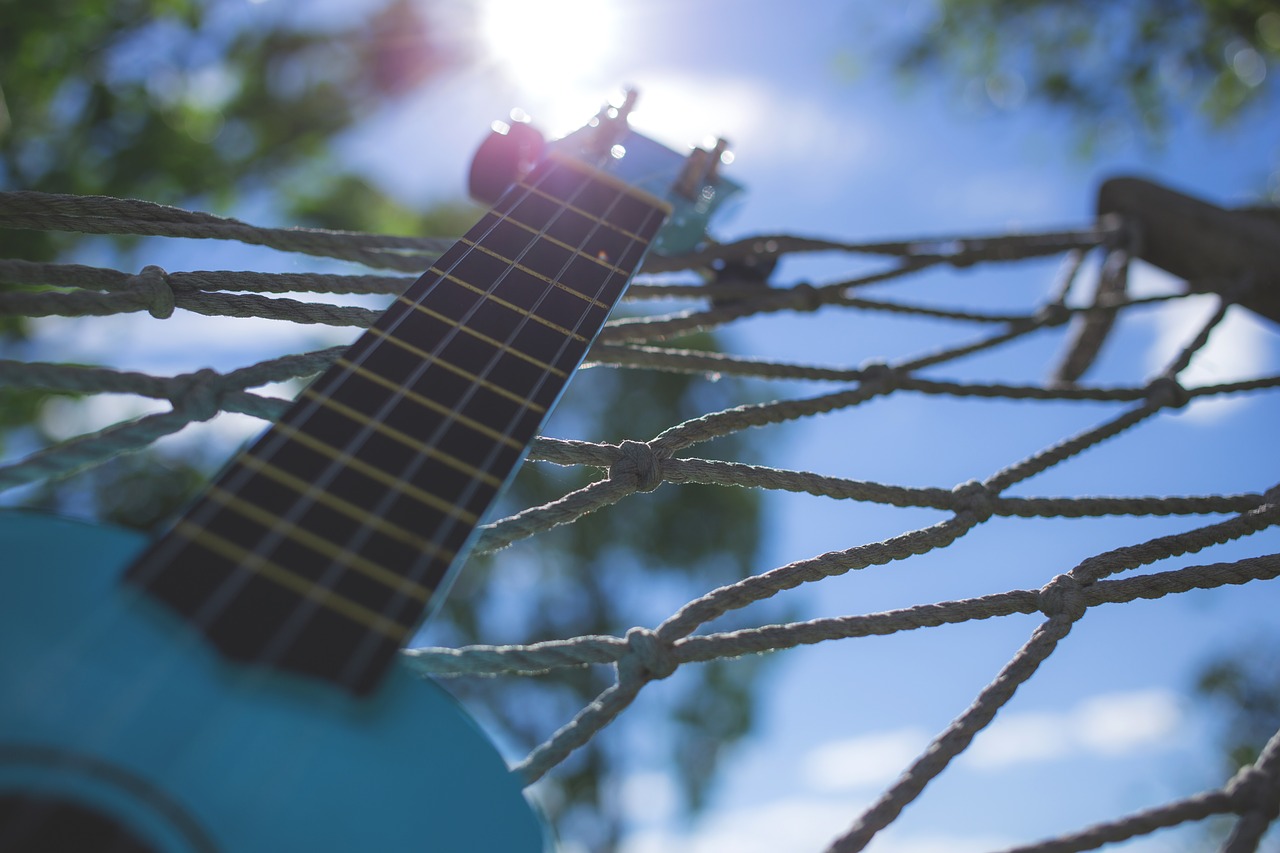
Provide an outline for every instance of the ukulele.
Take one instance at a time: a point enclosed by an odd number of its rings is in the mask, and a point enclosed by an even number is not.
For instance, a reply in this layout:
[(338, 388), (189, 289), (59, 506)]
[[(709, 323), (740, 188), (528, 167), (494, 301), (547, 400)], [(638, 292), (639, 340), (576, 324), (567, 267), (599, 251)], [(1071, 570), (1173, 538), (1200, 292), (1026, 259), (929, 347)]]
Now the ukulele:
[(478, 151), (470, 186), (492, 208), (293, 403), (282, 419), (233, 460), (167, 534), (149, 543), (133, 532), (14, 511), (0, 517), (0, 851), (399, 851), (536, 851), (550, 848), (550, 834), (493, 745), (447, 692), (396, 665), (399, 650), (446, 591), (488, 509), (511, 476), (648, 249), (678, 255), (704, 241), (707, 218), (739, 187), (716, 173), (722, 146), (685, 157), (629, 128), (633, 93), (621, 107), (607, 107), (584, 128), (549, 145), (528, 125), (498, 126)]

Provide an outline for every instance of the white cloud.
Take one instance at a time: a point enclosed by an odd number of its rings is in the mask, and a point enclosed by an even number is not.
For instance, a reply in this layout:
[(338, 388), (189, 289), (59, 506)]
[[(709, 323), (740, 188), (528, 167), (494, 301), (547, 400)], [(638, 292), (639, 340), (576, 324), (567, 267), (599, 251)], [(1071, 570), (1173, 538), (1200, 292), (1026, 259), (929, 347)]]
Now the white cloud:
[[(1128, 277), (1128, 289), (1130, 297), (1143, 298), (1176, 294), (1185, 292), (1185, 285), (1181, 280), (1147, 263), (1136, 261), (1130, 265)], [(1096, 265), (1093, 272), (1096, 277), (1097, 271)]]
[[(1213, 332), (1208, 342), (1193, 358), (1188, 368), (1180, 374), (1180, 381), (1186, 388), (1218, 384), (1265, 375), (1280, 356), (1273, 328), (1246, 310), (1234, 306)], [(1154, 325), (1156, 337), (1145, 356), (1145, 368), (1153, 375), (1163, 370), (1198, 333), (1216, 308), (1216, 298), (1205, 296), (1174, 301), (1134, 315)], [(1183, 291), (1184, 287), (1168, 274), (1146, 264), (1135, 264), (1131, 270), (1130, 291), (1135, 297)], [(1214, 422), (1237, 411), (1248, 400), (1239, 396), (1197, 399), (1186, 411), (1184, 416), (1199, 422)]]
[(972, 766), (987, 769), (994, 769), (1021, 763), (1050, 760), (1062, 757), (1070, 748), (1069, 738), (1063, 736), (1065, 715), (1051, 712), (1024, 712), (999, 715), (991, 726), (977, 737), (965, 754), (964, 760)]
[(1008, 848), (1018, 843), (1017, 839), (993, 835), (975, 835), (963, 836), (938, 833), (918, 834), (900, 834), (890, 829), (880, 834), (868, 847), (868, 853), (984, 853), (988, 851)]
[[(1020, 764), (1057, 760), (1073, 755), (1116, 756), (1143, 749), (1161, 748), (1181, 723), (1182, 715), (1176, 695), (1164, 689), (1094, 695), (1062, 711), (1002, 712), (991, 725), (978, 736), (958, 761), (973, 769), (992, 771)], [(917, 727), (905, 727), (829, 742), (809, 752), (801, 762), (802, 778), (809, 789), (823, 793), (883, 788), (896, 778), (926, 749), (934, 734)]]
[(666, 831), (643, 833), (628, 838), (621, 848), (624, 853), (722, 853), (727, 850), (736, 853), (774, 853), (781, 850), (823, 850), (835, 838), (844, 832), (861, 809), (846, 803), (813, 798), (792, 797), (734, 811), (718, 812), (684, 834)]
[(809, 753), (803, 760), (802, 773), (808, 785), (817, 791), (833, 791), (881, 787), (896, 778), (909, 763), (925, 749), (932, 735), (922, 728), (901, 728), (827, 743)]
[[(802, 782), (813, 794), (798, 793), (768, 802), (715, 811), (689, 829), (651, 828), (630, 835), (621, 846), (622, 853), (773, 853), (780, 850), (824, 850), (872, 804), (883, 789), (927, 747), (933, 735), (921, 727), (904, 727), (824, 744), (801, 759)], [(1155, 689), (1093, 695), (1061, 710), (1002, 713), (959, 760), (973, 771), (993, 771), (1024, 763), (1055, 760), (1082, 755), (1111, 757), (1168, 744), (1182, 719), (1177, 697), (1171, 691)], [(1003, 848), (1029, 839), (976, 835), (902, 832), (892, 827), (875, 838), (868, 853), (962, 853)], [(659, 806), (668, 779), (633, 778), (635, 790), (623, 799), (636, 805), (651, 801), (656, 790)]]
[(1018, 764), (1057, 759), (1070, 755), (1116, 756), (1164, 745), (1181, 722), (1182, 715), (1176, 695), (1165, 689), (1103, 694), (1085, 699), (1072, 708), (1059, 712), (1003, 713), (979, 735), (960, 760), (976, 769), (994, 770)]
[(679, 795), (671, 778), (668, 774), (656, 772), (644, 772), (630, 775), (623, 781), (619, 795), (621, 811), (630, 819), (643, 823), (654, 823), (669, 819), (675, 813)]
[(1156, 744), (1164, 740), (1176, 730), (1181, 720), (1181, 713), (1177, 699), (1172, 693), (1161, 689), (1126, 693), (1106, 694), (1088, 699), (1081, 703), (1071, 715), (1075, 728), (1075, 737), (1078, 742), (1098, 753), (1106, 755), (1118, 755)]
[[(804, 192), (829, 191), (844, 184), (852, 175), (874, 168), (874, 150), (879, 141), (878, 128), (865, 118), (851, 113), (834, 113), (818, 99), (737, 77), (674, 75), (662, 71), (644, 74), (644, 88), (632, 122), (636, 129), (679, 150), (682, 145), (700, 141), (696, 134), (710, 133), (724, 135), (745, 164), (758, 174), (781, 170), (788, 181), (814, 180), (802, 188)], [(807, 177), (797, 163), (823, 163), (819, 178)]]
[[(779, 851), (823, 851), (850, 827), (855, 819), (870, 803), (823, 797), (790, 797), (737, 810), (715, 813), (687, 832), (653, 831), (628, 836), (621, 846), (622, 853), (775, 853)], [(869, 853), (975, 853), (1011, 846), (1015, 839), (992, 836), (903, 833), (891, 828), (879, 834), (869, 847)]]

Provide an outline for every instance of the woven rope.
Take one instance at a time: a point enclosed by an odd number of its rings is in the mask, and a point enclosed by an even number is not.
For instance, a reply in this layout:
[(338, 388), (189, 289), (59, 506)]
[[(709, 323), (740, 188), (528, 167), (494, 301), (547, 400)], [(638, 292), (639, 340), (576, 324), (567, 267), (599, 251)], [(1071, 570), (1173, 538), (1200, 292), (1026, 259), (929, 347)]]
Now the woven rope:
[[(493, 552), (669, 482), (766, 489), (939, 512), (941, 519), (878, 542), (861, 543), (777, 567), (705, 593), (654, 627), (635, 627), (622, 636), (588, 636), (520, 646), (411, 649), (405, 663), (424, 676), (525, 675), (593, 665), (614, 666), (615, 682), (517, 765), (530, 783), (552, 770), (627, 708), (649, 682), (670, 676), (682, 666), (834, 640), (888, 634), (1020, 614), (1042, 614), (1041, 624), (980, 694), (828, 849), (860, 851), (929, 786), (993, 719), (1091, 608), (1280, 577), (1280, 555), (1263, 555), (1200, 565), (1178, 563), (1182, 557), (1280, 524), (1280, 487), (1265, 481), (1246, 494), (1155, 496), (1014, 496), (1007, 490), (1199, 397), (1274, 391), (1280, 376), (1189, 388), (1181, 376), (1228, 310), (1226, 301), (1154, 380), (1126, 387), (958, 382), (920, 375), (920, 371), (1050, 331), (1083, 314), (1095, 338), (1118, 314), (1178, 297), (1131, 298), (1123, 286), (1129, 262), (1124, 223), (1110, 220), (1098, 226), (1039, 234), (846, 243), (781, 235), (754, 237), (678, 259), (649, 258), (647, 271), (705, 270), (719, 261), (809, 252), (842, 252), (890, 258), (887, 268), (830, 284), (770, 285), (639, 280), (630, 291), (632, 301), (677, 298), (701, 303), (690, 311), (613, 319), (590, 351), (590, 362), (622, 368), (840, 383), (842, 387), (814, 396), (738, 406), (677, 423), (648, 441), (609, 443), (540, 438), (529, 453), (532, 461), (597, 469), (600, 479), (541, 506), (527, 508), (484, 527), (478, 549)], [(1114, 407), (1099, 423), (1007, 465), (978, 481), (910, 487), (689, 456), (699, 444), (756, 426), (791, 422), (853, 408), (894, 393), (1035, 402), (1089, 401)], [(1096, 518), (1115, 515), (1221, 516), (1226, 518), (1089, 557), (1040, 586), (893, 610), (698, 634), (713, 619), (789, 589), (942, 549), (992, 518)], [(403, 275), (270, 274), (244, 271), (169, 272), (153, 266), (136, 273), (79, 265), (0, 260), (0, 313), (36, 317), (146, 312), (160, 320), (180, 312), (364, 327), (378, 315), (374, 310), (257, 295), (292, 293), (396, 294), (413, 279)], [(256, 386), (314, 375), (334, 361), (340, 348), (278, 358), (224, 373), (202, 370), (169, 378), (99, 367), (0, 360), (0, 386), (82, 394), (117, 393), (169, 401), (172, 409), (83, 435), (0, 465), (0, 489), (68, 475), (228, 410), (271, 420), (288, 402), (251, 392)], [(420, 271), (448, 242), (297, 229), (274, 229), (138, 201), (0, 192), (0, 227), (225, 239), (407, 272)], [(851, 367), (795, 364), (659, 345), (670, 338), (768, 314), (832, 310), (878, 312), (979, 326), (971, 341), (896, 361)], [(1016, 850), (1028, 853), (1086, 850), (1213, 815), (1234, 814), (1238, 822), (1225, 850), (1252, 851), (1280, 809), (1280, 740), (1278, 733), (1255, 762), (1217, 789)], [(1024, 313), (990, 313), (854, 296), (858, 288), (892, 281), (932, 267), (1004, 262), (1059, 254), (1065, 262), (1041, 303)], [(1067, 304), (1088, 253), (1104, 252), (1099, 293), (1088, 307)], [(1067, 360), (1059, 377), (1078, 378), (1079, 365)], [(1112, 578), (1157, 563), (1157, 571)]]

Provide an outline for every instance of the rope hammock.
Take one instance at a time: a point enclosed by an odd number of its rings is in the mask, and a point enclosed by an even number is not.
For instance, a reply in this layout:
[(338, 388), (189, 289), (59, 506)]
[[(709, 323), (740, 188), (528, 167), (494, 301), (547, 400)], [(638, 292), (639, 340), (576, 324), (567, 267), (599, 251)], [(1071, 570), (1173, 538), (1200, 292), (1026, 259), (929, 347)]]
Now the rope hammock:
[[(1112, 216), (1084, 228), (1034, 234), (854, 243), (776, 236), (750, 238), (679, 259), (653, 258), (628, 293), (632, 303), (677, 299), (697, 306), (674, 313), (647, 313), (610, 320), (587, 359), (608, 367), (837, 383), (842, 387), (815, 396), (741, 405), (674, 424), (649, 441), (593, 442), (542, 437), (533, 445), (529, 460), (598, 469), (604, 476), (547, 504), (524, 509), (485, 527), (477, 549), (493, 552), (665, 483), (746, 487), (942, 512), (943, 520), (878, 541), (860, 542), (756, 574), (690, 601), (655, 627), (635, 627), (622, 636), (587, 636), (519, 646), (408, 649), (404, 660), (422, 676), (529, 675), (591, 665), (614, 666), (613, 684), (516, 766), (528, 783), (538, 780), (593, 738), (650, 684), (687, 665), (841, 639), (888, 634), (1019, 614), (1041, 616), (1041, 622), (984, 689), (828, 848), (832, 851), (861, 851), (961, 755), (1091, 608), (1273, 579), (1280, 574), (1280, 555), (1269, 554), (1207, 564), (1184, 563), (1179, 558), (1280, 524), (1280, 485), (1263, 478), (1250, 493), (1167, 496), (1029, 497), (1008, 494), (1012, 487), (1195, 400), (1277, 391), (1280, 375), (1190, 388), (1181, 376), (1233, 303), (1250, 297), (1239, 274), (1217, 287), (1218, 309), (1155, 379), (1119, 388), (1074, 383), (1116, 315), (1183, 296), (1131, 297), (1123, 286), (1131, 260), (1140, 250), (1131, 218)], [(354, 262), (384, 274), (265, 273), (242, 271), (168, 271), (149, 265), (137, 273), (73, 264), (0, 260), (0, 314), (34, 317), (148, 313), (161, 320), (180, 310), (216, 317), (254, 317), (333, 326), (367, 327), (380, 311), (283, 297), (275, 294), (397, 294), (451, 242), (306, 229), (274, 229), (139, 201), (12, 192), (0, 194), (0, 227), (102, 234), (211, 238)], [(902, 392), (984, 401), (1091, 401), (1114, 409), (1103, 421), (977, 479), (949, 487), (912, 487), (690, 456), (701, 443), (744, 430), (850, 409)], [(899, 562), (946, 547), (993, 517), (1078, 519), (1117, 516), (1226, 516), (1105, 551), (1039, 580), (1041, 585), (959, 600), (924, 602), (902, 609), (698, 634), (716, 618), (788, 590), (872, 566)], [(272, 359), (225, 372), (206, 369), (169, 377), (91, 366), (0, 359), (0, 386), (86, 394), (127, 394), (169, 402), (170, 409), (77, 436), (0, 465), (0, 491), (68, 476), (228, 411), (273, 420), (289, 402), (250, 389), (316, 374), (337, 359), (342, 346)], [(828, 367), (689, 350), (664, 344), (670, 339), (768, 314), (821, 311), (876, 312), (983, 326), (989, 330), (971, 341), (895, 361)], [(1280, 731), (1256, 759), (1220, 787), (1014, 850), (1042, 853), (1086, 850), (1216, 815), (1236, 816), (1225, 851), (1253, 851), (1280, 810)], [(1020, 313), (961, 311), (858, 296), (860, 289), (928, 270), (1057, 257), (1062, 270), (1037, 302)], [(1037, 384), (945, 381), (921, 372), (1067, 325), (1076, 331), (1073, 353), (1059, 368), (1058, 380)], [(706, 281), (699, 275), (717, 262), (768, 261), (815, 252), (880, 259), (882, 268), (830, 284)], [(1078, 295), (1089, 254), (1100, 254), (1099, 282), (1092, 302)], [(1263, 449), (1256, 474), (1266, 479), (1269, 453)]]

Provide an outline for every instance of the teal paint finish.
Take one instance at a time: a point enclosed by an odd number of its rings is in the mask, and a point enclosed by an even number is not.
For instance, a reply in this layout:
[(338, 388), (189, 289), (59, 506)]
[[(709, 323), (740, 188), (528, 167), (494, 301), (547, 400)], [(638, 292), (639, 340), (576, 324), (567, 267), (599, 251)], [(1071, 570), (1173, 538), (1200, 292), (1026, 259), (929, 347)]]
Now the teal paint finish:
[(159, 851), (475, 851), (505, 853), (551, 849), (537, 815), (488, 739), (449, 694), (397, 667), (375, 695), (359, 700), (307, 679), (224, 662), (192, 631), (116, 579), (145, 542), (130, 532), (24, 513), (0, 514), (0, 798), (21, 791), (58, 795), (111, 814)]

